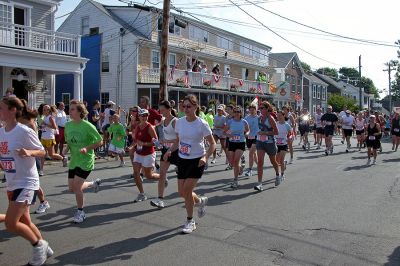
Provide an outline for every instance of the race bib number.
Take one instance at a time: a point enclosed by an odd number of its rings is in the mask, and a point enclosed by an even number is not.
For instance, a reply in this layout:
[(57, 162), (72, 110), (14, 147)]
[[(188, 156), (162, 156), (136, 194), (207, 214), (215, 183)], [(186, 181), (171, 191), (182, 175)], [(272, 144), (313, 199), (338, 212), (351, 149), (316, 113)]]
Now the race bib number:
[(241, 138), (240, 135), (233, 135), (231, 139), (231, 141), (236, 141), (236, 142), (240, 141)]
[(369, 136), (369, 140), (375, 140), (375, 136)]
[(250, 140), (254, 140), (255, 138), (255, 136), (248, 136), (249, 141)]
[(266, 135), (258, 135), (258, 139), (259, 141), (263, 141), (263, 142), (268, 140), (268, 136)]
[(284, 144), (284, 138), (276, 138), (277, 144), (280, 145)]
[(332, 126), (332, 122), (326, 122), (326, 125), (330, 126), (331, 124)]
[(140, 145), (136, 145), (138, 146), (136, 147), (138, 151), (141, 151), (143, 148), (144, 147)]
[(395, 128), (394, 131), (395, 132), (399, 132), (400, 130), (399, 128)]
[(187, 143), (180, 142), (179, 153), (185, 156), (189, 156), (191, 152), (191, 145), (189, 144), (185, 144)]
[(226, 131), (227, 134), (229, 135), (233, 132), (230, 130)]
[(1, 161), (2, 167), (6, 173), (16, 173), (15, 161), (14, 158), (1, 158)]

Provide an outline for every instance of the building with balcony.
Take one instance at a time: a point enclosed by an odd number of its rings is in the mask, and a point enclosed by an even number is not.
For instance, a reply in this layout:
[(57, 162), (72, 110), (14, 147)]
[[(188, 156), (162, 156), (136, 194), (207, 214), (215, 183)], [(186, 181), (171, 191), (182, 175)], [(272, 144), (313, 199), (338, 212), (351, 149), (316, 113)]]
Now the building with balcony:
[(289, 105), (296, 109), (302, 108), (304, 100), (303, 97), (303, 79), (304, 71), (302, 67), (297, 53), (294, 52), (290, 53), (271, 53), (269, 56), (269, 66), (275, 70), (272, 76), (272, 81), (271, 79), (273, 85), (271, 93), (272, 93), (274, 104), (279, 108), (286, 105), (287, 106)]
[[(268, 58), (271, 47), (204, 23), (176, 14), (171, 13), (170, 19), (169, 48), (168, 90), (169, 98), (178, 101), (188, 94), (193, 93), (199, 97), (201, 105), (224, 103), (235, 103), (243, 105), (252, 101), (257, 94), (262, 98), (270, 98), (269, 86), (267, 82), (270, 74), (268, 66)], [(100, 52), (100, 80), (98, 97), (103, 105), (110, 100), (125, 108), (136, 104), (141, 96), (149, 96), (152, 105), (157, 105), (159, 97), (160, 70), (159, 21), (161, 17), (161, 10), (151, 7), (146, 10), (137, 6), (106, 6), (92, 0), (82, 0), (60, 27), (58, 31), (87, 36), (101, 36), (97, 47), (101, 47)], [(213, 68), (219, 64), (219, 74), (212, 73)], [(185, 27), (175, 26), (175, 20), (181, 21)], [(91, 48), (82, 46), (82, 52)], [(85, 91), (92, 89), (85, 87)]]
[(54, 31), (55, 13), (61, 0), (18, 0), (8, 1), (0, 0), (0, 83), (3, 95), (6, 89), (12, 87), (17, 97), (28, 100), (31, 106), (36, 107), (42, 103), (55, 103), (55, 74), (62, 73), (73, 73), (74, 79), (75, 98), (79, 98), (81, 94), (81, 76), (87, 60), (80, 56), (80, 35)]

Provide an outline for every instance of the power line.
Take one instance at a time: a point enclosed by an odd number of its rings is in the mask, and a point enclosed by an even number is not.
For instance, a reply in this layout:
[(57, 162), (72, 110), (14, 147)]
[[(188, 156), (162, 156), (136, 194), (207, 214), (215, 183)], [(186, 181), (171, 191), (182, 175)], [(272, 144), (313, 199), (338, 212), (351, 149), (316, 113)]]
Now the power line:
[[(252, 2), (248, 0), (243, 0), (265, 11), (281, 18), (305, 27), (312, 29), (316, 31), (322, 32), (333, 36), (342, 38), (356, 41), (361, 42), (365, 42), (367, 43), (381, 46), (394, 47), (398, 48), (400, 46), (392, 44), (387, 44), (379, 42), (372, 41), (356, 38), (334, 33), (324, 30), (311, 26), (305, 24), (289, 18), (272, 11), (269, 10), (259, 5), (255, 2)], [(229, 0), (229, 1), (233, 3), (233, 1)]]
[(267, 26), (256, 18), (241, 7), (237, 5), (231, 0), (229, 0), (229, 1), (242, 11), (254, 20), (280, 38), (287, 42), (293, 46), (310, 55), (311, 56), (316, 58), (320, 60), (334, 65), (338, 65), (339, 67), (339, 64), (334, 63), (328, 60), (322, 58), (311, 53), (297, 45), (287, 39), (278, 33)]

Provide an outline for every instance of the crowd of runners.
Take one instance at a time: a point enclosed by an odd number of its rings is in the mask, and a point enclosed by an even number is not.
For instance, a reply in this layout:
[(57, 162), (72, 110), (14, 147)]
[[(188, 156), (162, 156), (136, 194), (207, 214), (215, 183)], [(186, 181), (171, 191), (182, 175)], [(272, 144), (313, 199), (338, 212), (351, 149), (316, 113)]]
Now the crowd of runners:
[(177, 175), (179, 196), (183, 198), (186, 211), (186, 219), (182, 229), (183, 234), (195, 231), (194, 209), (197, 208), (197, 216), (201, 219), (206, 213), (208, 197), (197, 195), (194, 191), (204, 172), (225, 154), (226, 171), (232, 171), (232, 180), (228, 185), (233, 189), (240, 188), (239, 177), (257, 175), (254, 190), (263, 192), (264, 164), (267, 156), (275, 172), (275, 186), (279, 186), (285, 179), (285, 168), (293, 163), (295, 140), (305, 150), (326, 148), (320, 154), (327, 157), (334, 152), (333, 135), (340, 135), (348, 153), (351, 149), (353, 136), (358, 140), (352, 144), (359, 150), (367, 148), (366, 164), (377, 164), (377, 155), (382, 149), (381, 140), (386, 137), (392, 137), (393, 151), (397, 151), (400, 141), (400, 119), (397, 113), (389, 117), (375, 112), (363, 111), (355, 114), (346, 108), (337, 115), (329, 105), (325, 114), (319, 107), (312, 116), (306, 108), (296, 112), (286, 106), (278, 110), (271, 103), (254, 101), (250, 106), (224, 105), (201, 107), (195, 95), (189, 95), (179, 102), (175, 111), (175, 101), (162, 101), (156, 109), (150, 108), (148, 97), (140, 97), (139, 106), (131, 107), (127, 113), (110, 100), (104, 110), (100, 112), (100, 101), (93, 102), (92, 110), (88, 111), (85, 103), (73, 100), (69, 105), (68, 117), (63, 102), (56, 106), (42, 105), (36, 110), (29, 109), (27, 102), (8, 94), (0, 102), (0, 118), (2, 125), (0, 132), (0, 151), (1, 167), (4, 171), (9, 205), (5, 215), (0, 214), (0, 221), (5, 223), (7, 230), (23, 237), (33, 245), (33, 255), (29, 265), (42, 265), (54, 252), (43, 238), (39, 230), (31, 221), (29, 209), (38, 196), (40, 203), (36, 213), (44, 213), (50, 206), (40, 185), (39, 176), (45, 175), (45, 159), (58, 160), (68, 169), (66, 174), (70, 191), (75, 195), (76, 209), (72, 219), (74, 223), (82, 223), (86, 218), (84, 210), (84, 191), (90, 187), (97, 193), (101, 187), (101, 179), (88, 180), (97, 159), (106, 157), (118, 160), (121, 167), (126, 165), (125, 154), (129, 154), (134, 181), (139, 192), (133, 202), (141, 202), (148, 199), (143, 186), (143, 178), (158, 180), (158, 197), (150, 201), (151, 206), (162, 209), (166, 206), (164, 195), (168, 182), (169, 169), (173, 164)]

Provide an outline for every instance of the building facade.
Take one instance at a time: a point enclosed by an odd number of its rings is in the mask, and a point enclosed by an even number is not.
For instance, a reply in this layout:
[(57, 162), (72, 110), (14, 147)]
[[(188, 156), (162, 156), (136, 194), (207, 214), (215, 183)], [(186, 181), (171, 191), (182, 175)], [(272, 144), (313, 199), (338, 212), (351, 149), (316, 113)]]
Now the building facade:
[[(262, 98), (270, 99), (269, 86), (268, 58), (271, 47), (256, 42), (243, 37), (176, 14), (171, 14), (170, 22), (169, 45), (168, 92), (169, 98), (177, 101), (190, 93), (194, 93), (199, 97), (201, 105), (206, 105), (222, 103), (235, 103), (243, 105), (252, 101), (256, 95)], [(159, 20), (161, 16), (161, 10), (154, 8), (145, 9), (134, 6), (106, 6), (91, 0), (82, 0), (76, 8), (60, 27), (58, 31), (84, 35), (101, 35), (100, 99), (103, 104), (109, 100), (114, 101), (124, 109), (137, 103), (140, 96), (149, 96), (152, 105), (157, 105), (159, 97), (160, 56), (159, 35)], [(183, 21), (184, 27), (175, 26), (175, 20)], [(211, 73), (216, 65), (219, 65), (219, 74)]]
[(303, 87), (303, 96), (304, 102), (303, 107), (308, 109), (311, 114), (315, 114), (317, 107), (321, 108), (324, 113), (327, 107), (327, 97), (328, 99), (327, 90), (328, 84), (324, 82), (315, 76), (311, 73), (309, 74), (304, 74)]
[(81, 92), (82, 84), (81, 76), (87, 60), (80, 56), (80, 36), (76, 34), (71, 34), (60, 32), (56, 32), (54, 27), (55, 13), (61, 0), (16, 0), (10, 1), (0, 0), (0, 83), (3, 95), (6, 89), (12, 87), (17, 97), (27, 100), (31, 106), (36, 107), (42, 103), (55, 103), (55, 74), (64, 73), (70, 73), (74, 75), (74, 90), (78, 98)]

